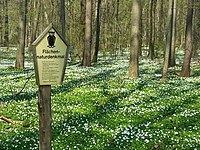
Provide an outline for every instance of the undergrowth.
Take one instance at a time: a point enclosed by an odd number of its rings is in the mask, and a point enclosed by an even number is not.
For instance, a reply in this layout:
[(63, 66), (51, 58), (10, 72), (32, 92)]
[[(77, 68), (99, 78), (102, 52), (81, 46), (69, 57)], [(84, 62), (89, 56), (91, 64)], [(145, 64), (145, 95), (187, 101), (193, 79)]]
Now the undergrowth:
[[(136, 79), (132, 79), (127, 76), (128, 64), (128, 60), (111, 60), (108, 62), (100, 62), (92, 67), (86, 68), (75, 65), (67, 67), (63, 84), (61, 85), (52, 86), (52, 116), (53, 120), (52, 127), (52, 146), (54, 150), (146, 150), (154, 149), (165, 150), (178, 149), (196, 150), (200, 149), (200, 77), (199, 79), (200, 70), (200, 66), (193, 66), (195, 72), (191, 78), (183, 78), (173, 75), (173, 70), (167, 81), (161, 80), (161, 65), (154, 61), (142, 60), (140, 63), (140, 78)], [(12, 124), (0, 120), (0, 150), (37, 150), (39, 141), (37, 101), (37, 87), (35, 83), (34, 73), (33, 69), (19, 70), (9, 68), (7, 69), (1, 69), (0, 78), (1, 83), (0, 90), (0, 115), (20, 122)]]

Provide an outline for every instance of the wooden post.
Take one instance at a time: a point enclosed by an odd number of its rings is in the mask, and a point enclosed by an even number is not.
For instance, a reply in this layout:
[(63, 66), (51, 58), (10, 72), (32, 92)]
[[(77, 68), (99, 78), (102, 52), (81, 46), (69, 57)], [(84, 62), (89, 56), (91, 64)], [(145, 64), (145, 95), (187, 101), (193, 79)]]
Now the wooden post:
[(38, 102), (39, 120), (39, 124), (40, 140), (39, 144), (40, 150), (51, 150), (51, 125), (52, 121), (51, 110), (51, 85), (40, 85), (39, 88), (39, 97)]
[(39, 140), (40, 138), (39, 145), (39, 149), (42, 150), (50, 150), (52, 149), (51, 144), (51, 137), (52, 139), (51, 130), (52, 119), (51, 112), (51, 85), (60, 84), (62, 83), (64, 78), (66, 66), (67, 54), (67, 44), (61, 35), (60, 36), (51, 23), (38, 37), (33, 43), (32, 45), (34, 65), (35, 72), (36, 82), (39, 87), (38, 109), (39, 115)]

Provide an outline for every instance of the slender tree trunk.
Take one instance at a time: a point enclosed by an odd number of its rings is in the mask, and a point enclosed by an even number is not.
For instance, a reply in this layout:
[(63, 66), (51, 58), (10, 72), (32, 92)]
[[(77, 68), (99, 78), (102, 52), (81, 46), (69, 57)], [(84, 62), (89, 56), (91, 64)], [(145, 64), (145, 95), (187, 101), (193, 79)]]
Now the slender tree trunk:
[(176, 52), (175, 51), (176, 37), (176, 0), (174, 0), (173, 4), (172, 13), (172, 18), (173, 16), (172, 23), (172, 30), (171, 45), (171, 49), (170, 56), (169, 65), (170, 67), (174, 67), (176, 63), (176, 59), (175, 54)]
[(9, 46), (9, 25), (8, 10), (8, 1), (6, 0), (4, 0), (5, 13), (5, 17), (4, 22), (5, 26), (3, 27), (5, 27), (4, 42), (4, 46), (7, 47)]
[(39, 0), (34, 0), (33, 3), (33, 8), (31, 9), (36, 10), (38, 11), (35, 11), (33, 19), (32, 23), (31, 21), (32, 28), (30, 40), (29, 53), (32, 54), (31, 44), (33, 43), (36, 38), (36, 36), (39, 24), (39, 21), (41, 9), (41, 1)]
[(166, 47), (165, 51), (164, 62), (162, 76), (164, 78), (168, 77), (167, 76), (169, 64), (170, 54), (171, 50), (172, 30), (172, 14), (173, 0), (169, 0), (169, 6), (168, 13), (167, 28), (166, 43)]
[(99, 49), (100, 43), (100, 31), (101, 27), (100, 20), (100, 14), (101, 0), (98, 0), (97, 5), (97, 10), (96, 25), (96, 38), (95, 49), (93, 57), (93, 60), (92, 61), (96, 63), (97, 61)]
[(61, 9), (60, 14), (60, 18), (61, 30), (61, 34), (64, 39), (66, 39), (66, 26), (65, 11), (65, 0), (60, 0), (60, 7)]
[[(3, 16), (4, 15), (0, 14), (0, 46), (3, 46)], [(0, 1), (0, 11), (3, 11), (3, 1)]]
[(186, 23), (186, 27), (185, 44), (185, 49), (184, 60), (182, 68), (181, 76), (184, 77), (188, 77), (192, 74), (189, 73), (191, 72), (190, 70), (190, 66), (192, 54), (192, 43), (193, 45), (192, 36), (192, 32), (193, 16), (193, 12), (194, 0), (188, 0), (188, 7)]
[[(200, 41), (199, 43), (200, 35), (200, 31), (199, 33), (200, 29), (200, 9), (195, 9), (194, 18), (195, 19), (194, 22), (194, 29), (193, 33), (194, 31), (193, 40), (194, 45), (193, 48), (193, 55), (194, 57), (198, 57), (198, 50), (200, 46)], [(200, 0), (196, 0), (195, 4), (196, 4), (200, 5)]]
[(91, 51), (92, 35), (92, 0), (86, 0), (86, 10), (85, 25), (85, 44), (83, 56), (83, 66), (91, 66)]
[(150, 0), (150, 7), (149, 11), (150, 15), (149, 20), (149, 24), (150, 28), (149, 33), (149, 52), (148, 56), (152, 61), (154, 57), (154, 44), (153, 37), (154, 39), (153, 35), (154, 37), (153, 32), (153, 28), (154, 30), (153, 26), (154, 22), (153, 24), (154, 17), (153, 19), (153, 14), (154, 0)]
[(116, 36), (115, 41), (116, 45), (115, 43), (115, 48), (117, 51), (118, 56), (119, 54), (123, 54), (122, 50), (121, 52), (120, 36), (120, 32), (119, 27), (120, 26), (119, 22), (120, 24), (119, 19), (119, 8), (120, 4), (119, 0), (117, 0), (116, 5), (116, 9), (115, 20), (116, 18), (115, 23), (115, 35), (116, 33), (115, 38)]
[(38, 11), (36, 13), (34, 18), (33, 29), (33, 33), (31, 38), (31, 42), (32, 42), (36, 39), (36, 35), (39, 23), (40, 14), (41, 10), (41, 1), (40, 0), (36, 0), (35, 4), (35, 8), (36, 7)]
[(130, 52), (129, 69), (129, 76), (131, 77), (138, 78), (139, 76), (139, 52), (141, 49), (141, 13), (142, 10), (141, 5), (141, 0), (132, 0), (132, 4), (131, 21), (131, 30), (130, 47)]
[(85, 26), (85, 21), (86, 15), (85, 17), (86, 13), (86, 0), (81, 0), (80, 5), (81, 9), (80, 7), (81, 10), (80, 19), (81, 28), (80, 31), (79, 39), (80, 43), (80, 47), (81, 51), (79, 49), (78, 54), (78, 56), (80, 60), (82, 59), (81, 65), (83, 65), (83, 56), (84, 52), (85, 40), (85, 30), (86, 24)]
[(161, 1), (158, 1), (158, 14), (159, 12), (158, 17), (158, 29), (157, 32), (158, 30), (157, 36), (158, 40), (158, 44), (162, 47), (159, 48), (162, 48), (164, 44), (164, 39), (163, 41), (164, 37), (164, 31), (163, 33), (164, 29), (164, 10), (163, 6), (164, 4), (163, 0), (159, 0)]
[(26, 22), (27, 6), (27, 0), (21, 0), (20, 3), (20, 14), (19, 29), (19, 45), (16, 57), (15, 67), (18, 69), (22, 69), (24, 68), (24, 64), (25, 50), (25, 44), (26, 26)]
[[(50, 19), (47, 12), (47, 7), (45, 1), (46, 0), (41, 0), (42, 6), (43, 9), (42, 9), (44, 13), (43, 16), (44, 14), (44, 18), (45, 20), (43, 21), (46, 21), (46, 24), (49, 24), (50, 23)], [(55, 19), (55, 18), (54, 17), (54, 19)], [(45, 24), (45, 26), (46, 26), (46, 25)], [(44, 22), (44, 23), (45, 23), (45, 22)]]

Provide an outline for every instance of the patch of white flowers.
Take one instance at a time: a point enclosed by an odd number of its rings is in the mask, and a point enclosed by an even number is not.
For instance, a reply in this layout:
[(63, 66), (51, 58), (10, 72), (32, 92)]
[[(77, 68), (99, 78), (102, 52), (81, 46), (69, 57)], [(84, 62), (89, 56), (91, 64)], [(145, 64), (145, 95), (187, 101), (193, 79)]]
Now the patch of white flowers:
[[(161, 65), (152, 61), (146, 60), (141, 60), (141, 72), (143, 73), (139, 79), (134, 79), (127, 77), (128, 60), (119, 60), (117, 61), (112, 61), (108, 64), (98, 64), (94, 67), (87, 68), (76, 66), (68, 66), (65, 73), (65, 79), (63, 85), (57, 85), (52, 87), (52, 109), (53, 123), (52, 132), (53, 138), (52, 140), (53, 150), (62, 150), (66, 149), (70, 150), (119, 149), (123, 150), (133, 148), (150, 149), (157, 144), (161, 144), (164, 149), (197, 149), (196, 145), (200, 145), (200, 124), (199, 120), (200, 112), (199, 92), (200, 82), (199, 77), (191, 78), (179, 78), (174, 77), (164, 82), (160, 80), (160, 74), (154, 71)], [(38, 149), (38, 125), (37, 98), (34, 94), (37, 90), (35, 83), (35, 79), (31, 78), (23, 92), (26, 96), (21, 96), (17, 102), (13, 99), (1, 102), (4, 106), (0, 111), (3, 115), (8, 115), (14, 119), (23, 121), (23, 123), (15, 126), (10, 125), (0, 122), (0, 135), (6, 135), (0, 139), (0, 146), (5, 150), (9, 148), (18, 149), (28, 149), (33, 150)], [(17, 73), (12, 75), (6, 74), (0, 77), (2, 84), (0, 90), (4, 91), (0, 96), (6, 99), (6, 96), (18, 92), (25, 82), (27, 78), (27, 73)], [(28, 121), (26, 125), (24, 121)]]

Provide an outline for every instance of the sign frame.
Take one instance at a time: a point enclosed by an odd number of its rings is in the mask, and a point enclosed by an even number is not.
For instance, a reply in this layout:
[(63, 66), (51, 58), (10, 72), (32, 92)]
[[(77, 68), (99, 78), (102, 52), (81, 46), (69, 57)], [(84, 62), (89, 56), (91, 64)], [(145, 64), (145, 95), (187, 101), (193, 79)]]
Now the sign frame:
[[(61, 84), (63, 82), (64, 78), (64, 76), (66, 68), (68, 55), (68, 45), (67, 43), (57, 31), (53, 25), (52, 22), (38, 37), (32, 44), (33, 59), (34, 63), (34, 67), (36, 79), (36, 84), (39, 85), (44, 85)], [(57, 40), (60, 39), (66, 47), (65, 50), (63, 66), (62, 70), (60, 70), (61, 72), (61, 74), (59, 78), (60, 78), (59, 82), (51, 83), (51, 81), (48, 82), (50, 83), (43, 83), (41, 82), (42, 78), (41, 80), (42, 77), (40, 76), (41, 72), (40, 66), (38, 65), (39, 61), (37, 54), (37, 49), (36, 49), (37, 47), (40, 43), (45, 38), (50, 31), (51, 33), (51, 30), (55, 31), (55, 33), (57, 36)]]

